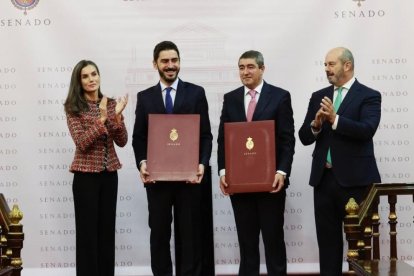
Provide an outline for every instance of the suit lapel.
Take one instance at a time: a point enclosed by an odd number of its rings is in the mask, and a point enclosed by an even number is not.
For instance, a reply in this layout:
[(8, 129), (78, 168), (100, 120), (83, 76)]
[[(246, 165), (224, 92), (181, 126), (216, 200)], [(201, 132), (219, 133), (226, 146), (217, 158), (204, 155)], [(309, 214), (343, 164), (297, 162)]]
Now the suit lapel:
[(153, 87), (153, 91), (152, 92), (154, 93), (153, 102), (155, 108), (157, 113), (161, 114), (166, 113), (166, 111), (162, 95), (161, 87), (159, 83)]
[(359, 95), (358, 91), (360, 86), (356, 79), (355, 81), (348, 92), (347, 93), (340, 106), (337, 113), (339, 114), (339, 115), (343, 113), (352, 101)]
[(244, 99), (245, 95), (244, 92), (244, 88), (242, 85), (236, 92), (234, 106), (236, 109), (235, 114), (238, 118), (234, 121), (241, 121), (239, 122), (246, 121), (247, 121), (246, 112), (244, 103)]
[[(329, 97), (331, 100), (333, 104), (334, 100), (333, 102), (334, 92), (334, 86), (332, 85), (328, 87), (326, 93), (326, 95), (323, 95)], [(323, 97), (322, 98), (323, 100)]]
[(265, 82), (264, 82), (261, 93), (254, 112), (253, 117), (253, 121), (259, 119), (266, 107), (270, 102), (270, 100), (272, 96), (269, 85)]
[(177, 89), (175, 97), (173, 109), (173, 113), (175, 113), (179, 110), (180, 110), (181, 105), (182, 105), (185, 98), (186, 91), (185, 88), (184, 83), (179, 79), (177, 87)]

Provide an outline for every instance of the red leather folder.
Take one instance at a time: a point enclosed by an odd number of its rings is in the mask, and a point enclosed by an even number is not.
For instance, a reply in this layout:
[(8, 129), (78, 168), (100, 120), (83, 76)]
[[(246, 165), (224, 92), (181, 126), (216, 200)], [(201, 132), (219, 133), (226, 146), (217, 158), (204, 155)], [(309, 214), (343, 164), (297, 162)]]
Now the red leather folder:
[(226, 180), (229, 187), (225, 190), (229, 193), (264, 192), (273, 190), (272, 186), (276, 172), (275, 139), (275, 122), (272, 120), (245, 122), (229, 123), (225, 123), (224, 127), (225, 147), (225, 158)]
[(199, 158), (200, 114), (149, 114), (147, 160), (147, 169), (150, 175), (150, 179), (156, 181), (189, 181), (196, 178), (199, 162)]

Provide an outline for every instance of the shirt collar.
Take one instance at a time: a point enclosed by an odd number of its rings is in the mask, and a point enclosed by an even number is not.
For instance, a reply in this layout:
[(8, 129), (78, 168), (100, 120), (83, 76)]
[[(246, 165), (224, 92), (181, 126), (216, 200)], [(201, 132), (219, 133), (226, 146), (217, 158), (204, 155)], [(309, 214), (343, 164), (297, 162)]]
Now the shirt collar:
[(172, 87), (174, 91), (177, 91), (178, 84), (179, 78), (178, 78), (169, 86), (167, 86), (160, 81), (159, 83), (161, 88), (161, 91), (163, 91), (168, 87)]
[(259, 94), (260, 94), (264, 84), (264, 83), (263, 79), (260, 84), (255, 88), (253, 89), (249, 89), (248, 87), (244, 86), (244, 94), (247, 95), (250, 90), (254, 90)]
[[(350, 80), (343, 85), (342, 84), (342, 88), (345, 88), (348, 92), (355, 81), (357, 79), (354, 77), (353, 76)], [(334, 86), (334, 89), (335, 91), (339, 88), (336, 86)]]

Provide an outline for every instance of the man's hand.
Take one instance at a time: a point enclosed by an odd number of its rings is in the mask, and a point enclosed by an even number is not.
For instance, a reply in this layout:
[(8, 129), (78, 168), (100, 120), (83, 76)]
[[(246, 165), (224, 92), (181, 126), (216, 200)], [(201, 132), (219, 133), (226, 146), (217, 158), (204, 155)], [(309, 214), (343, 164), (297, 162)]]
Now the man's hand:
[(277, 173), (276, 172), (274, 181), (272, 185), (272, 187), (275, 189), (270, 192), (271, 193), (276, 193), (280, 191), (284, 186), (285, 176), (281, 174)]
[(335, 122), (336, 114), (333, 104), (330, 98), (328, 97), (324, 97), (320, 105), (321, 105), (322, 113), (328, 121), (332, 124)]
[(143, 183), (147, 183), (151, 182), (149, 172), (147, 170), (147, 166), (146, 161), (143, 161), (140, 166), (139, 172), (140, 170), (140, 176)]
[(315, 131), (319, 132), (322, 126), (322, 124), (325, 120), (325, 115), (324, 115), (322, 107), (316, 112), (315, 118), (312, 122), (311, 125), (314, 130)]
[(197, 178), (193, 180), (189, 181), (192, 183), (201, 183), (201, 181), (202, 181), (205, 169), (203, 164), (199, 164), (197, 174), (196, 173)]
[(226, 187), (227, 189), (228, 185), (225, 180), (225, 176), (221, 176), (220, 179), (220, 185), (219, 183), (221, 191), (224, 195), (228, 195), (230, 194), (226, 192)]

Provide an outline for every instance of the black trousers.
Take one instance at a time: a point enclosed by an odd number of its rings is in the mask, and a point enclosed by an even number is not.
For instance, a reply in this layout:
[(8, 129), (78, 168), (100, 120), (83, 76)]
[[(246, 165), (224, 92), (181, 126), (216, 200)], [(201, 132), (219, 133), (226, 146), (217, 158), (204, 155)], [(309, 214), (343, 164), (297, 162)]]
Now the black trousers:
[(77, 276), (114, 276), (115, 258), (115, 233), (116, 211), (118, 181), (117, 172), (89, 173), (75, 172), (73, 183), (73, 191), (75, 212), (76, 232), (76, 266)]
[(202, 242), (201, 219), (202, 212), (201, 203), (201, 184), (188, 184), (177, 182), (175, 183), (159, 183), (146, 185), (149, 215), (149, 226), (151, 230), (150, 237), (151, 265), (152, 271), (154, 276), (172, 276), (173, 272), (171, 256), (170, 242), (171, 238), (171, 226), (173, 219), (173, 212), (176, 227), (175, 231), (179, 236), (180, 243), (175, 245), (182, 256), (176, 256), (176, 260), (179, 260), (180, 271), (176, 276), (195, 276), (202, 275), (202, 250), (203, 246)]
[(331, 169), (326, 169), (320, 184), (314, 188), (314, 205), (316, 228), (319, 251), (320, 271), (321, 276), (342, 276), (343, 250), (343, 220), (346, 214), (345, 207), (350, 197), (354, 198), (359, 204), (365, 195), (367, 187), (343, 187), (339, 185)]
[(259, 236), (261, 231), (264, 245), (267, 271), (267, 275), (272, 276), (282, 276), (286, 275), (287, 264), (285, 243), (284, 238), (284, 216), (286, 196), (286, 191), (283, 190), (277, 193), (247, 193), (235, 194), (230, 196), (234, 213), (240, 249), (240, 259), (239, 276), (259, 276), (260, 270)]

